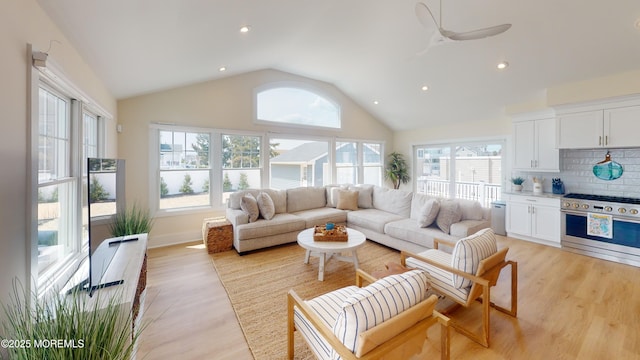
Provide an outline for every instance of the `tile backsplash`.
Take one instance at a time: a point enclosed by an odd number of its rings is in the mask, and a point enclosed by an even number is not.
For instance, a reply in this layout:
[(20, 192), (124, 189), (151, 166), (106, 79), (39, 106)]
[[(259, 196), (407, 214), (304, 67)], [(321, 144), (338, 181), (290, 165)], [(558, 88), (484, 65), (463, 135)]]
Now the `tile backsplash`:
[(513, 172), (513, 176), (520, 176), (525, 177), (524, 190), (532, 191), (533, 177), (544, 178), (543, 192), (552, 192), (552, 178), (561, 178), (565, 185), (565, 193), (579, 193), (640, 198), (640, 147), (630, 149), (609, 149), (612, 160), (620, 163), (623, 167), (623, 173), (621, 177), (615, 180), (608, 181), (599, 179), (593, 174), (593, 166), (604, 159), (608, 149), (566, 149), (560, 150), (560, 173)]

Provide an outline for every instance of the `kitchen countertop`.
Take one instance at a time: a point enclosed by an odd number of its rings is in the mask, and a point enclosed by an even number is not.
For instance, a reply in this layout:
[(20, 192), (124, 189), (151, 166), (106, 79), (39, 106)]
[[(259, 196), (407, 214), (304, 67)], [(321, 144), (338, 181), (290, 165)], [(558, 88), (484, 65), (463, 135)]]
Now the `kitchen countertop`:
[(552, 198), (553, 199), (558, 198), (556, 199), (561, 199), (563, 198), (565, 194), (555, 194), (546, 192), (540, 193), (534, 193), (531, 191), (504, 191), (503, 194), (508, 195), (514, 195), (532, 197)]

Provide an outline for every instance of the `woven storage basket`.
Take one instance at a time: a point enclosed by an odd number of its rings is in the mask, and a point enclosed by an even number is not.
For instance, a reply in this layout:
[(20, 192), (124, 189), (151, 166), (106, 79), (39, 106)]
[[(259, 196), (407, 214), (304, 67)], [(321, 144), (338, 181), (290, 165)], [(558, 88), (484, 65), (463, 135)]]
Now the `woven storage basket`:
[(227, 251), (233, 249), (233, 228), (231, 223), (224, 218), (210, 218), (208, 219), (204, 219), (202, 231), (203, 233), (203, 241), (209, 254)]

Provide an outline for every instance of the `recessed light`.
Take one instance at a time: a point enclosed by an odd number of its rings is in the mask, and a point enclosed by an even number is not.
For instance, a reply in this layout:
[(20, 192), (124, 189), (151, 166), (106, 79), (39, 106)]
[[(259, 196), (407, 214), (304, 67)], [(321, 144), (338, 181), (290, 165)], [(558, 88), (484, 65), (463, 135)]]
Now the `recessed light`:
[(378, 100), (374, 100), (373, 103), (374, 105), (378, 105), (379, 103), (379, 101)]
[(422, 91), (427, 91), (429, 89), (427, 85), (423, 85), (421, 88)]
[(247, 25), (248, 26), (243, 26), (240, 28), (240, 32), (242, 33), (246, 33), (250, 31), (251, 29), (251, 27)]
[(222, 72), (226, 71), (226, 67), (223, 66), (218, 69), (220, 71), (218, 72)]
[(503, 61), (499, 63), (498, 62), (497, 67), (498, 69), (503, 70), (501, 69), (506, 69), (509, 65), (509, 63), (505, 61)]
[(635, 28), (640, 30), (640, 19), (639, 19), (637, 21), (636, 19), (635, 25), (634, 23)]

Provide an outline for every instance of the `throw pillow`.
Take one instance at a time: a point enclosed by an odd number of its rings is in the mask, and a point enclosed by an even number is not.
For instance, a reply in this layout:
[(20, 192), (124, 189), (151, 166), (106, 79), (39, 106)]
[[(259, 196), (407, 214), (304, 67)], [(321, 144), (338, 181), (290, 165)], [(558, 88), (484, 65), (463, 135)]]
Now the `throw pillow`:
[(336, 208), (343, 210), (358, 210), (358, 198), (359, 192), (357, 191), (342, 190), (338, 190), (338, 200)]
[(451, 200), (445, 200), (440, 203), (440, 209), (436, 219), (436, 224), (444, 233), (449, 234), (451, 225), (460, 221), (462, 214), (457, 201)]
[(349, 185), (349, 190), (355, 191), (359, 191), (358, 202), (358, 208), (372, 208), (373, 206), (372, 193), (373, 195), (373, 185)]
[[(492, 228), (486, 228), (472, 235), (457, 241), (452, 253), (452, 267), (467, 273), (475, 275), (478, 269), (480, 261), (496, 253), (497, 249), (496, 239)], [(465, 288), (472, 285), (472, 281), (461, 276), (453, 274), (453, 285), (457, 288)]]
[(263, 218), (267, 220), (271, 220), (275, 214), (275, 206), (273, 201), (271, 197), (265, 192), (261, 192), (256, 199), (260, 214)]
[(254, 222), (258, 219), (259, 213), (259, 209), (255, 198), (252, 194), (248, 193), (242, 197), (240, 205), (241, 210), (249, 216), (249, 223)]
[(440, 203), (434, 199), (429, 199), (422, 208), (419, 217), (417, 221), (419, 227), (424, 228), (430, 226), (435, 221), (440, 209)]

